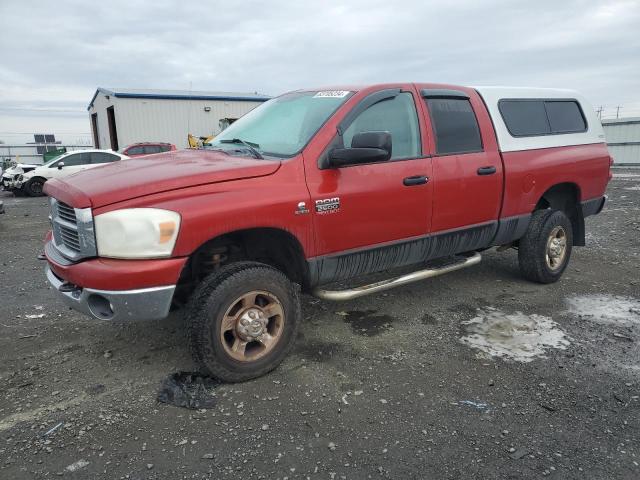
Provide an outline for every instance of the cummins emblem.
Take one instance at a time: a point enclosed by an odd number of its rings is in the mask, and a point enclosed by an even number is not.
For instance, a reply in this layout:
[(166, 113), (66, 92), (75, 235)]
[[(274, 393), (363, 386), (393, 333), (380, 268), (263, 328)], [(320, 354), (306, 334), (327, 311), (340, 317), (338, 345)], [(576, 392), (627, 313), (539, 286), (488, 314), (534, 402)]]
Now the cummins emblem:
[(296, 215), (303, 214), (307, 214), (310, 212), (309, 211), (306, 207), (306, 203), (304, 202), (299, 202), (297, 206), (297, 208), (295, 212)]
[(340, 207), (340, 197), (334, 197), (333, 198), (317, 200), (315, 202), (315, 206), (317, 214), (326, 214), (335, 213), (339, 211)]

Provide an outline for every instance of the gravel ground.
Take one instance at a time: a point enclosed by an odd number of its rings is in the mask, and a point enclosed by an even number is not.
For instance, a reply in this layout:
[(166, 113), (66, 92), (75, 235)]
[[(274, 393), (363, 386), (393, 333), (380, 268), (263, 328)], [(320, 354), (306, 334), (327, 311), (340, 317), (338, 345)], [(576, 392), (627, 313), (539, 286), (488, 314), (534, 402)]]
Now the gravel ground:
[(42, 262), (37, 259), (47, 227), (47, 200), (3, 196), (7, 214), (0, 217), (0, 479), (57, 477), (150, 479), (207, 478), (439, 478), (591, 478), (595, 479), (640, 478), (640, 170), (618, 170), (608, 192), (610, 200), (602, 214), (587, 220), (588, 247), (577, 249), (561, 282), (547, 286), (528, 283), (519, 277), (516, 251), (486, 252), (479, 266), (355, 301), (334, 304), (309, 297), (304, 298), (305, 323), (293, 354), (273, 373), (245, 384), (219, 385), (209, 393), (217, 403), (209, 410), (189, 410), (156, 402), (159, 385), (169, 374), (193, 369), (183, 338), (184, 326), (177, 314), (164, 321), (118, 324), (95, 322), (65, 308), (46, 285)]

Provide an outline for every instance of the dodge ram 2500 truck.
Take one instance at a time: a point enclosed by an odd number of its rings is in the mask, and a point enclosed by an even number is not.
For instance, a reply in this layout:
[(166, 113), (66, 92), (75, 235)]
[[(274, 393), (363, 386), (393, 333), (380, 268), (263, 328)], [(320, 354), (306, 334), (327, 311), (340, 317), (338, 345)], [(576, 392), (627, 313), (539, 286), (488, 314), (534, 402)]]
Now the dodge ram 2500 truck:
[[(227, 381), (242, 381), (266, 373), (279, 364), (290, 349), (301, 322), (300, 291), (309, 292), (323, 299), (349, 299), (470, 266), (480, 261), (480, 251), (496, 246), (516, 248), (523, 277), (543, 284), (557, 281), (567, 266), (573, 246), (585, 245), (585, 218), (603, 209), (611, 162), (600, 123), (591, 106), (576, 92), (567, 90), (490, 87), (481, 88), (409, 83), (294, 91), (268, 101), (242, 117), (201, 150), (175, 151), (119, 162), (46, 183), (45, 192), (50, 196), (52, 227), (45, 244), (48, 280), (67, 304), (97, 319), (123, 321), (166, 318), (172, 305), (183, 305), (186, 331), (195, 361), (204, 372)], [(403, 273), (389, 273), (386, 280), (366, 283), (367, 274), (392, 271), (401, 267)], [(340, 290), (334, 284), (353, 286)]]

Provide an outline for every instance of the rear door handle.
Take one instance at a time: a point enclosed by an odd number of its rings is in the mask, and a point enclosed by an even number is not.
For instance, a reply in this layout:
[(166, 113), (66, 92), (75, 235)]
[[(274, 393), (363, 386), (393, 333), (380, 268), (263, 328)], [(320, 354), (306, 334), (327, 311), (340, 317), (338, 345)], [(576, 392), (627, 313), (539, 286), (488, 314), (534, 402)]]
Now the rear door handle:
[(490, 175), (496, 173), (496, 167), (494, 166), (486, 166), (478, 169), (477, 172), (478, 175)]
[(410, 186), (426, 184), (429, 180), (427, 176), (421, 176), (415, 175), (417, 176), (412, 176), (404, 178), (402, 183), (406, 186)]

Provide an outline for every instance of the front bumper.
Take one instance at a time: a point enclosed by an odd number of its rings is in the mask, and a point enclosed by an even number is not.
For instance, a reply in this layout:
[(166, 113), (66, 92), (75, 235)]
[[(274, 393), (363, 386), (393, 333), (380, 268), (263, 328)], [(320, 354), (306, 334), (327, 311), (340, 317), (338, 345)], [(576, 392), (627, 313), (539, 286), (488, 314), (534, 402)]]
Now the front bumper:
[(74, 309), (100, 320), (120, 321), (143, 320), (162, 319), (168, 316), (176, 285), (163, 286), (132, 290), (122, 290), (114, 291), (85, 288), (69, 284), (60, 278), (47, 266), (46, 273), (49, 282), (65, 304)]
[(18, 180), (14, 180), (13, 178), (3, 176), (1, 182), (2, 180), (2, 186), (3, 186), (5, 190), (18, 190), (22, 188), (23, 184), (23, 182), (19, 182)]

